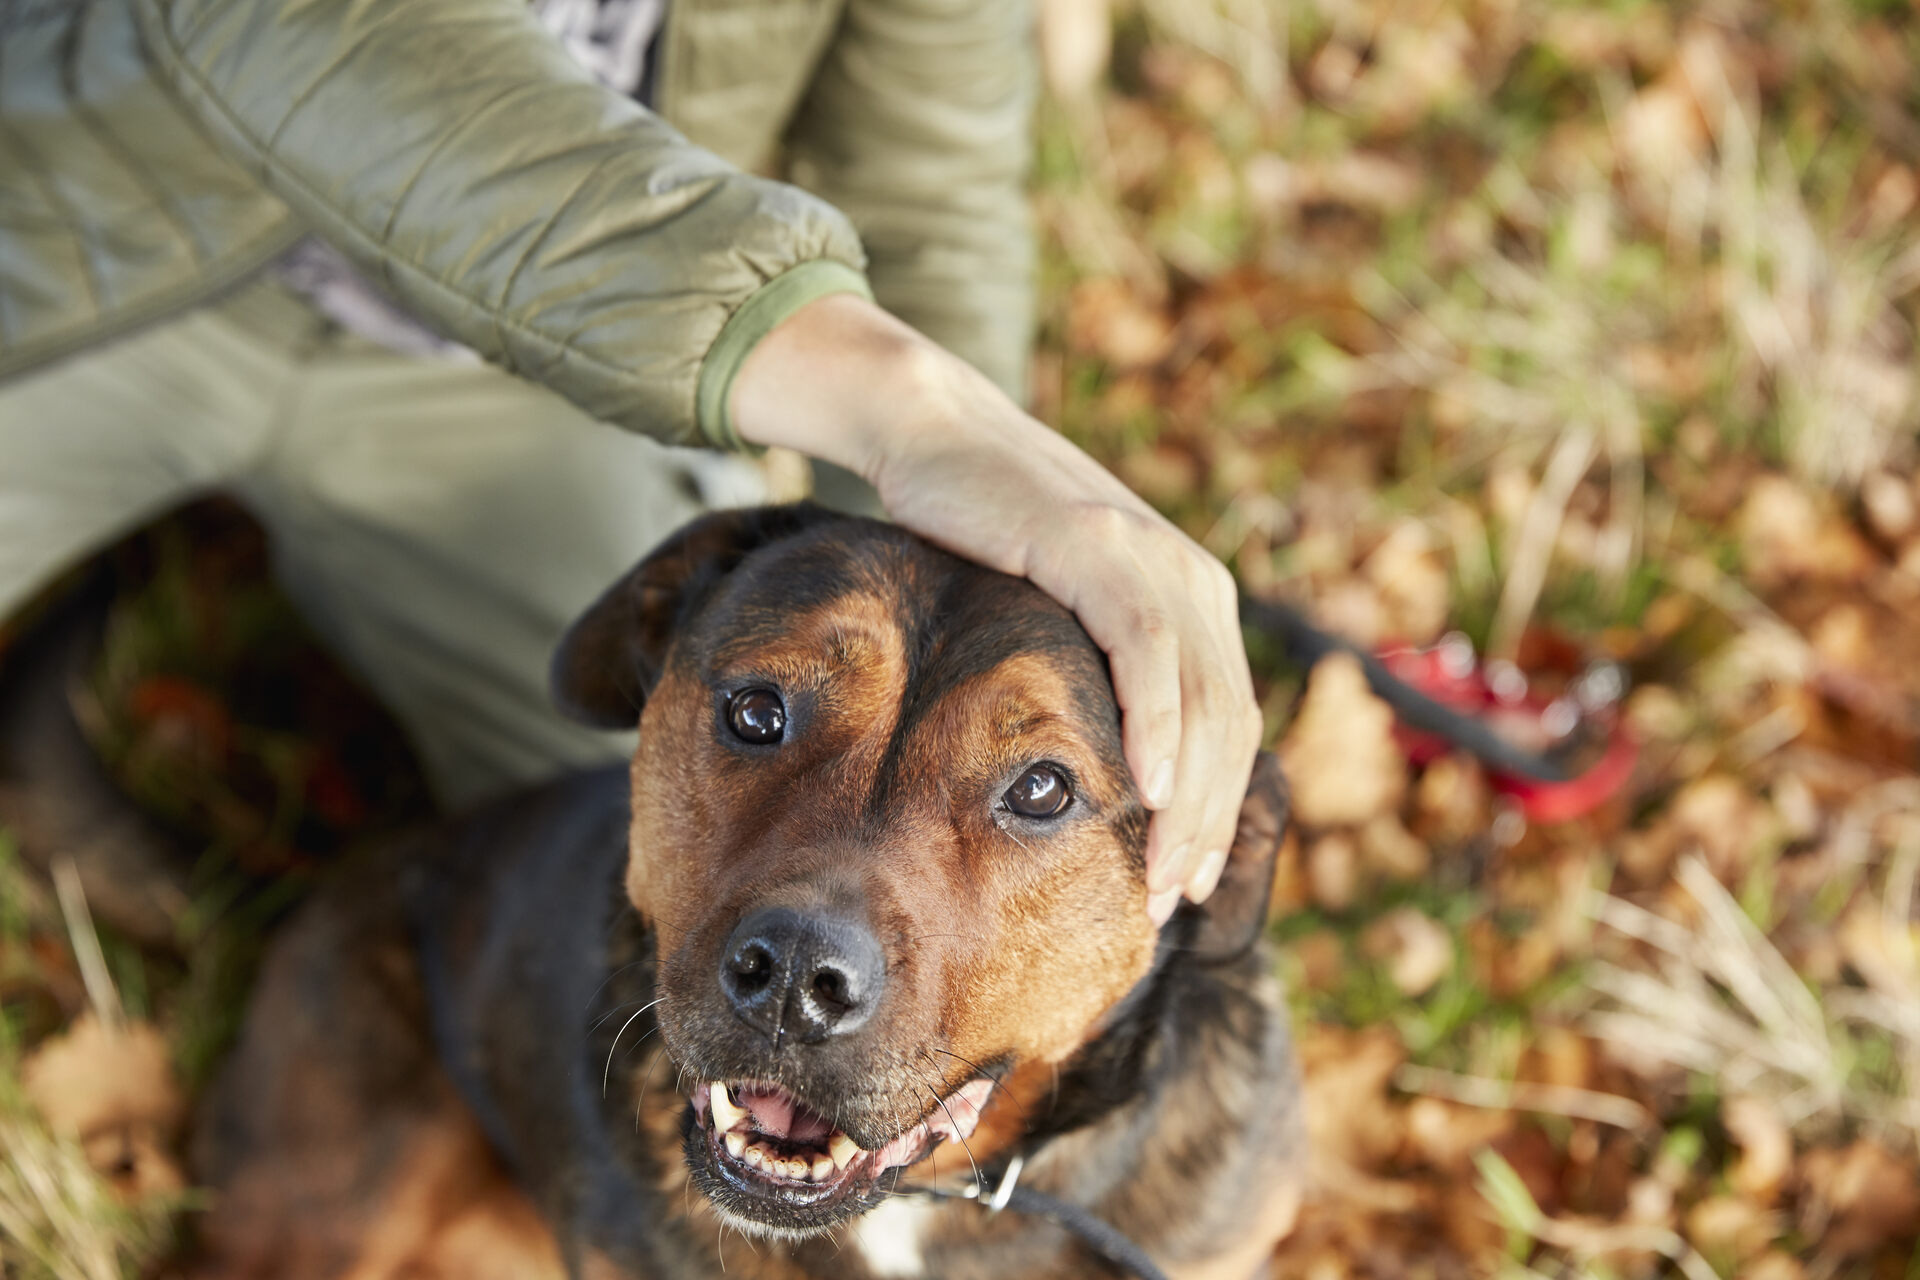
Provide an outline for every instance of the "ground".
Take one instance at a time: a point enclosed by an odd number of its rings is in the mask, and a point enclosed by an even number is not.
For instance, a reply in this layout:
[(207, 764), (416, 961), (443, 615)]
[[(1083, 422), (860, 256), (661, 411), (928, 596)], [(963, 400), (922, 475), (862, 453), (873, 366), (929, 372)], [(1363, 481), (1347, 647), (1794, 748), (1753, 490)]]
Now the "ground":
[[(1226, 560), (1251, 592), (1292, 600), (1360, 644), (1427, 644), (1455, 631), (1553, 693), (1596, 661), (1627, 677), (1619, 718), (1639, 749), (1628, 783), (1601, 807), (1566, 821), (1528, 821), (1479, 769), (1452, 756), (1414, 765), (1339, 663), (1304, 676), (1250, 637), (1274, 741), (1293, 765), (1303, 818), (1283, 855), (1275, 924), (1309, 1077), (1316, 1189), (1277, 1266), (1284, 1276), (1920, 1277), (1920, 627), (1920, 489), (1915, 482), (1920, 17), (1899, 0), (1583, 4), (1528, 0), (1047, 0), (1036, 202), (1045, 248), (1035, 406)], [(8, 1277), (136, 1275), (195, 1201), (172, 1177), (170, 1125), (219, 1052), (261, 926), (334, 851), (422, 809), (397, 755), (372, 772), (349, 766), (388, 737), (348, 705), (268, 588), (254, 536), (217, 508), (149, 534), (119, 556), (126, 589), (90, 704), (96, 740), (128, 786), (205, 844), (188, 964), (106, 937), (97, 964), (48, 891), (17, 866), (0, 867), (0, 1267)], [(150, 1065), (122, 1110), (154, 1118), (108, 1153), (47, 1138), (25, 1061), (82, 1063), (104, 1051)], [(117, 998), (133, 1029), (100, 1032), (85, 1012)]]

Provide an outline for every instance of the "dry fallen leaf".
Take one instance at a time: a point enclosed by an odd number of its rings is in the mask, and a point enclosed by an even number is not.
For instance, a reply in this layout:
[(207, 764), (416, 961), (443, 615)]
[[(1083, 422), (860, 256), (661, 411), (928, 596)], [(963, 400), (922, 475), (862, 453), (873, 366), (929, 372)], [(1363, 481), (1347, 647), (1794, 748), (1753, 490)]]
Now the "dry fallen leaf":
[(1433, 539), (1425, 525), (1415, 520), (1402, 521), (1366, 560), (1361, 571), (1378, 590), (1393, 638), (1405, 644), (1426, 645), (1438, 639), (1447, 622), (1451, 596), (1446, 569), (1433, 548)]
[(1334, 832), (1318, 838), (1307, 850), (1307, 875), (1309, 896), (1316, 906), (1332, 911), (1343, 911), (1352, 906), (1357, 894), (1359, 879), (1359, 858), (1353, 839), (1345, 832)]
[(1433, 859), (1426, 843), (1407, 831), (1396, 813), (1380, 814), (1360, 830), (1359, 839), (1362, 862), (1367, 870), (1393, 882), (1415, 882), (1427, 876)]
[(1771, 837), (1772, 810), (1753, 794), (1751, 788), (1729, 774), (1712, 774), (1688, 783), (1672, 801), (1667, 818), (1683, 846), (1698, 846), (1714, 875), (1724, 883), (1735, 883)]
[(1799, 1164), (1800, 1175), (1812, 1202), (1804, 1207), (1817, 1220), (1830, 1219), (1821, 1236), (1821, 1252), (1843, 1257), (1860, 1256), (1897, 1241), (1911, 1241), (1920, 1227), (1920, 1185), (1912, 1166), (1870, 1139), (1861, 1139), (1844, 1148), (1811, 1151)]
[(1370, 957), (1385, 964), (1390, 980), (1405, 996), (1416, 997), (1429, 990), (1453, 969), (1454, 951), (1452, 938), (1443, 927), (1415, 908), (1403, 907), (1386, 914), (1368, 926), (1361, 936), (1362, 951)]
[(1523, 1061), (1521, 1078), (1550, 1086), (1573, 1089), (1593, 1088), (1595, 1045), (1589, 1037), (1567, 1027), (1550, 1025), (1540, 1029)]
[(1806, 488), (1781, 475), (1761, 475), (1751, 482), (1736, 521), (1747, 574), (1756, 583), (1767, 588), (1797, 578), (1833, 581), (1850, 581), (1860, 576), (1872, 563), (1872, 554), (1858, 534), (1837, 515), (1817, 504)]
[(1325, 629), (1363, 647), (1374, 647), (1388, 639), (1391, 625), (1387, 609), (1377, 589), (1360, 578), (1345, 578), (1330, 583), (1319, 595), (1315, 611), (1317, 622)]
[(1099, 278), (1084, 281), (1073, 289), (1068, 306), (1069, 342), (1074, 348), (1100, 357), (1118, 370), (1153, 364), (1166, 353), (1172, 338), (1172, 328), (1166, 316), (1119, 279)]
[(1308, 990), (1331, 990), (1338, 984), (1347, 966), (1346, 949), (1340, 936), (1332, 930), (1323, 928), (1292, 941), (1284, 948), (1294, 964), (1299, 985)]
[(126, 1196), (180, 1190), (185, 1180), (171, 1151), (186, 1116), (185, 1098), (174, 1076), (166, 1043), (152, 1025), (136, 1021), (114, 1029), (86, 1012), (66, 1032), (43, 1043), (24, 1062), (21, 1073), (23, 1091), (53, 1134), (78, 1140), (93, 1167)]
[(1904, 938), (1899, 927), (1890, 928), (1885, 913), (1862, 901), (1850, 909), (1840, 923), (1836, 935), (1839, 948), (1846, 961), (1875, 991), (1900, 1004), (1910, 1007), (1920, 1000), (1920, 940), (1909, 927)]
[(1877, 471), (1868, 475), (1862, 483), (1860, 494), (1863, 510), (1874, 533), (1890, 545), (1900, 543), (1913, 529), (1916, 522), (1916, 505), (1913, 490), (1906, 481), (1885, 471)]
[(1620, 150), (1629, 167), (1641, 178), (1665, 183), (1696, 167), (1708, 143), (1708, 126), (1687, 78), (1676, 64), (1670, 72), (1635, 94), (1621, 113), (1617, 133)]
[(1785, 1224), (1750, 1201), (1732, 1195), (1714, 1195), (1699, 1201), (1687, 1213), (1684, 1224), (1685, 1235), (1696, 1248), (1709, 1255), (1739, 1260), (1757, 1255), (1768, 1246)]
[(1457, 1175), (1470, 1173), (1474, 1155), (1510, 1130), (1514, 1121), (1512, 1112), (1495, 1108), (1470, 1106), (1431, 1096), (1419, 1096), (1410, 1101), (1406, 1114), (1407, 1154), (1442, 1172)]
[(1770, 1250), (1755, 1258), (1739, 1271), (1737, 1280), (1803, 1280), (1805, 1269), (1792, 1255), (1775, 1250)]
[(1730, 1179), (1735, 1191), (1764, 1206), (1773, 1204), (1792, 1166), (1793, 1147), (1789, 1129), (1776, 1104), (1763, 1097), (1747, 1095), (1727, 1099), (1722, 1105), (1722, 1122), (1742, 1153)]
[(1322, 659), (1313, 669), (1301, 707), (1279, 751), (1292, 786), (1295, 817), (1309, 826), (1359, 825), (1396, 808), (1407, 786), (1405, 757), (1393, 736), (1393, 712), (1369, 691), (1358, 659), (1340, 652)]
[(1416, 827), (1420, 834), (1437, 843), (1466, 841), (1484, 836), (1492, 822), (1493, 793), (1482, 766), (1472, 757), (1456, 753), (1436, 759), (1422, 771), (1414, 797)]
[(1318, 1172), (1322, 1165), (1331, 1164), (1351, 1170), (1373, 1170), (1389, 1159), (1401, 1145), (1402, 1122), (1387, 1093), (1393, 1074), (1406, 1057), (1398, 1037), (1384, 1027), (1353, 1031), (1317, 1026), (1301, 1036), (1300, 1050), (1309, 1145)]

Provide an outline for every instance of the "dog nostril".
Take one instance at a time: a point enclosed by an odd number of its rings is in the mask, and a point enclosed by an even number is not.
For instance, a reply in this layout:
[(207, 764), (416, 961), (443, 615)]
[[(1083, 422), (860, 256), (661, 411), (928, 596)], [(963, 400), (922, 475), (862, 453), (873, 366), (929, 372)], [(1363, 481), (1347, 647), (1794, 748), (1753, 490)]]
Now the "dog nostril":
[(824, 969), (815, 976), (812, 984), (815, 995), (823, 1004), (843, 1010), (852, 1006), (855, 1002), (845, 975), (834, 969)]
[(767, 986), (774, 973), (774, 957), (764, 945), (756, 943), (740, 949), (729, 961), (729, 968), (735, 989), (743, 994), (755, 992)]
[(789, 1041), (806, 1044), (859, 1030), (875, 1013), (886, 979), (886, 958), (872, 932), (861, 922), (827, 914), (804, 914), (788, 907), (759, 910), (736, 926), (723, 951), (717, 974), (722, 994), (742, 1021), (770, 1039), (777, 1049)]

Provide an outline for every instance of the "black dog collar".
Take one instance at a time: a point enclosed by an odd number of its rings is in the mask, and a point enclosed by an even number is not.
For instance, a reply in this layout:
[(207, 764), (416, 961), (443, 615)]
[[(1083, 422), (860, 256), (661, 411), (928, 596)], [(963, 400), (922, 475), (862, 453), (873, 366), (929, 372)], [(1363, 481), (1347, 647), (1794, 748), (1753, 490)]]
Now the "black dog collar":
[(985, 1192), (986, 1182), (984, 1176), (959, 1193), (927, 1189), (915, 1192), (933, 1199), (974, 1201), (990, 1214), (1010, 1210), (1044, 1218), (1067, 1230), (1088, 1248), (1136, 1280), (1169, 1280), (1141, 1247), (1109, 1223), (1084, 1208), (1018, 1183), (1025, 1164), (1025, 1155), (1017, 1153), (1009, 1161), (990, 1194)]

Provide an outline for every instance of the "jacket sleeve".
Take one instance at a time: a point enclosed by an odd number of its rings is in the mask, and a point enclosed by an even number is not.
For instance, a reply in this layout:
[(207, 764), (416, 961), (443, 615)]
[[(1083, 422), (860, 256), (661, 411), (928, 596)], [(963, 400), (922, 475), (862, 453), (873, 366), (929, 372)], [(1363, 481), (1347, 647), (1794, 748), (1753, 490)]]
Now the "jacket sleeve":
[(656, 116), (594, 82), (539, 25), (524, 0), (136, 0), (149, 57), (202, 122), (321, 235), (353, 258), (416, 314), (505, 368), (549, 385), (597, 417), (676, 443), (738, 444), (724, 411), (731, 378), (757, 337), (807, 301), (837, 291), (866, 292), (859, 238), (840, 212), (794, 187), (749, 176), (688, 142)]
[(1025, 191), (1037, 70), (1032, 8), (1028, 0), (849, 0), (842, 23), (787, 138), (791, 177), (844, 211), (858, 228), (870, 257), (869, 275), (878, 303), (982, 370), (1018, 400), (1024, 400), (1033, 318), (1033, 235)]

